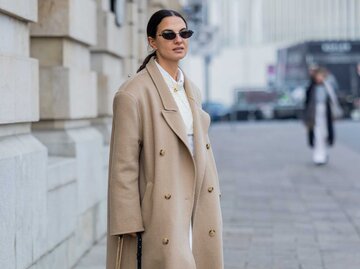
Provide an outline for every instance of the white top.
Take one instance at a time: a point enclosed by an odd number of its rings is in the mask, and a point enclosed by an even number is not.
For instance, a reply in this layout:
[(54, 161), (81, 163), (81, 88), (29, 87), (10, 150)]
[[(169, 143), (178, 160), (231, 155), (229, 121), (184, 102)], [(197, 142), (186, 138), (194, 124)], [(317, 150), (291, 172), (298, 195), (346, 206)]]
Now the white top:
[(184, 87), (184, 76), (180, 68), (178, 68), (178, 81), (174, 80), (172, 76), (155, 60), (155, 62), (163, 77), (177, 105), (185, 125), (187, 136), (188, 134), (188, 141), (193, 154), (193, 117), (191, 109)]

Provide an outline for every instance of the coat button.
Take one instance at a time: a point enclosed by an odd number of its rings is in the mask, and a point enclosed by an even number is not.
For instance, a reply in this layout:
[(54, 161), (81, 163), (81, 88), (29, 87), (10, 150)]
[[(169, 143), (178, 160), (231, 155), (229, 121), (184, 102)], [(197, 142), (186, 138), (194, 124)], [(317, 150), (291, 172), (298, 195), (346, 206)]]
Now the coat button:
[(206, 147), (209, 151), (210, 147), (210, 144), (208, 143), (207, 142)]
[(164, 195), (165, 199), (169, 200), (171, 198), (171, 194), (169, 193)]
[(161, 149), (159, 153), (160, 153), (161, 156), (164, 156), (165, 154), (165, 150), (163, 149)]
[(162, 243), (164, 244), (162, 245), (167, 245), (169, 243), (169, 239), (167, 238), (163, 238)]
[(213, 192), (214, 188), (215, 187), (209, 187), (208, 190), (209, 193)]
[(215, 231), (216, 230), (213, 229), (209, 230), (209, 235), (210, 237), (214, 237), (215, 235)]

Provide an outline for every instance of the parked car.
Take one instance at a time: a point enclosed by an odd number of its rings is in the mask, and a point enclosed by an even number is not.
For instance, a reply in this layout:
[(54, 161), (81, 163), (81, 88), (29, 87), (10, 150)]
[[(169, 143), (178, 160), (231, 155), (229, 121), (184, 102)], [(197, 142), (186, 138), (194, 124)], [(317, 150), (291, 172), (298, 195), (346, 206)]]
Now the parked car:
[(284, 92), (280, 94), (278, 99), (275, 104), (274, 109), (274, 118), (277, 119), (285, 119), (294, 118), (298, 119), (302, 117), (303, 109), (303, 102), (296, 101), (289, 93), (285, 92)]
[(225, 121), (230, 120), (230, 108), (225, 105), (219, 102), (214, 102), (210, 101), (208, 102), (204, 102), (202, 105), (203, 109), (210, 115), (211, 119), (213, 122), (220, 121)]
[(257, 88), (253, 89), (249, 88), (247, 89), (240, 89), (236, 90), (236, 99), (234, 104), (232, 107), (232, 113), (234, 119), (239, 120), (249, 120), (253, 119), (257, 120), (272, 119), (273, 117), (273, 109), (277, 96), (276, 92), (265, 89), (259, 89)]

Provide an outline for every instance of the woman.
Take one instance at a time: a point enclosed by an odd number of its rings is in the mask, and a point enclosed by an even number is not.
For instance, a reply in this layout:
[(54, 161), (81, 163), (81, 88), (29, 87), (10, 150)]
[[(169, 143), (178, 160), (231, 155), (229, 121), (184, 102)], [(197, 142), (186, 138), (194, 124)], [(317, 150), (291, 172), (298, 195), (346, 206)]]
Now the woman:
[(305, 122), (308, 129), (308, 138), (309, 144), (313, 149), (313, 162), (318, 165), (326, 164), (328, 160), (327, 146), (332, 146), (334, 143), (334, 135), (333, 118), (340, 117), (341, 111), (335, 92), (326, 79), (327, 75), (327, 71), (323, 68), (316, 68), (311, 75), (311, 83), (306, 92), (305, 107)]
[(147, 25), (148, 42), (154, 51), (145, 59), (137, 74), (122, 85), (114, 97), (113, 110), (114, 114), (110, 148), (108, 205), (107, 269), (137, 269), (137, 245), (142, 239), (142, 268), (149, 269), (223, 269), (222, 218), (220, 204), (220, 192), (217, 171), (208, 135), (210, 116), (201, 109), (200, 91), (187, 77), (178, 66), (180, 60), (185, 57), (188, 49), (188, 39), (192, 34), (184, 18), (177, 12), (170, 10), (160, 10), (153, 14)]

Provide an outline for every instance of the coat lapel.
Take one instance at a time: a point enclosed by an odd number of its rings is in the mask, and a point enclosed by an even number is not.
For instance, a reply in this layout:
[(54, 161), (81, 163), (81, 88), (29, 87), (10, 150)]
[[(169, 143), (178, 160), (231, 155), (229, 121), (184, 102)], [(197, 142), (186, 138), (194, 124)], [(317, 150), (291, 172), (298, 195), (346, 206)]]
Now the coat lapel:
[(193, 117), (194, 141), (194, 146), (196, 169), (196, 175), (195, 188), (194, 207), (193, 215), (195, 214), (197, 202), (199, 198), (199, 195), (203, 181), (205, 172), (206, 162), (206, 143), (207, 132), (210, 122), (206, 122), (206, 114), (198, 107), (202, 104), (197, 104), (195, 98), (193, 89), (190, 82), (188, 78), (184, 75), (185, 80), (184, 85), (192, 111)]
[(169, 90), (167, 85), (156, 65), (154, 58), (153, 56), (149, 62), (146, 66), (146, 68), (150, 76), (154, 83), (159, 94), (164, 108), (161, 112), (165, 120), (169, 126), (185, 145), (188, 149), (191, 155), (190, 147), (188, 143), (185, 124), (184, 123), (175, 101)]

